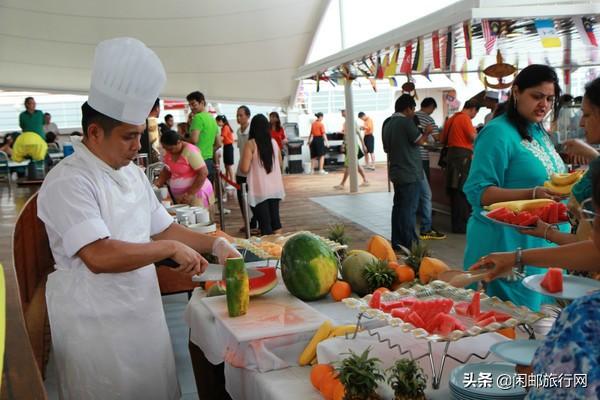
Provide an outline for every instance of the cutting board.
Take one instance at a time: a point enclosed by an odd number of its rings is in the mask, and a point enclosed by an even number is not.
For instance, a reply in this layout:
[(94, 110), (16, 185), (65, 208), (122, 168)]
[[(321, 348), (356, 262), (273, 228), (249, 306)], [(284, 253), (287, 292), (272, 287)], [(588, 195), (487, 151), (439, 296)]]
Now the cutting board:
[(329, 318), (316, 310), (311, 306), (291, 295), (280, 285), (271, 292), (259, 297), (251, 298), (247, 314), (243, 316), (232, 318), (228, 315), (226, 296), (210, 297), (201, 299), (214, 316), (229, 332), (239, 343), (273, 337), (315, 331), (323, 322)]

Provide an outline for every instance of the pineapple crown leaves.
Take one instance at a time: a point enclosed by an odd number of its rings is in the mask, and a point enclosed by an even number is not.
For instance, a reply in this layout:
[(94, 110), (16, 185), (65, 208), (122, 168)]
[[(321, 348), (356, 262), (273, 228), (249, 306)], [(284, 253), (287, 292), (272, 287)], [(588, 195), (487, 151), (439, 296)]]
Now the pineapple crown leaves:
[(346, 396), (367, 397), (375, 392), (378, 385), (378, 381), (385, 381), (385, 377), (378, 366), (382, 362), (376, 357), (369, 358), (369, 353), (372, 347), (368, 347), (360, 356), (351, 350), (347, 353), (348, 357), (335, 363), (337, 372), (339, 373), (339, 379), (344, 386), (346, 391)]
[(422, 369), (417, 363), (416, 361), (408, 359), (398, 359), (395, 364), (386, 370), (388, 377), (387, 381), (393, 389), (396, 396), (405, 396), (409, 398), (417, 398), (423, 394), (427, 384), (427, 378)]
[(349, 239), (345, 232), (345, 225), (340, 223), (336, 224), (333, 224), (329, 226), (327, 238), (342, 245), (346, 245), (349, 243)]
[(426, 244), (422, 242), (416, 242), (416, 241), (412, 243), (410, 252), (408, 256), (405, 261), (407, 265), (413, 268), (414, 272), (418, 272), (421, 262), (423, 258), (431, 256), (431, 252)]
[(391, 288), (397, 277), (397, 275), (394, 269), (390, 268), (387, 260), (374, 260), (365, 267), (362, 274), (371, 292), (378, 288), (382, 287)]

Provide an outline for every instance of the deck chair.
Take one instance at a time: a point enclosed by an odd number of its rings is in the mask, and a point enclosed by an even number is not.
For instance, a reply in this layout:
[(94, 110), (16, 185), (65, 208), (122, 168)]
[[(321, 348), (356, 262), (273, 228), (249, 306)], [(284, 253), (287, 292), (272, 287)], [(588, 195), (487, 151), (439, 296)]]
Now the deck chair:
[(26, 202), (17, 218), (13, 236), (13, 264), (17, 278), (21, 302), (27, 330), (36, 361), (42, 377), (45, 377), (46, 366), (48, 361), (51, 343), (50, 330), (45, 297), (45, 287), (48, 274), (54, 270), (54, 262), (44, 224), (37, 216), (37, 202), (38, 194), (36, 193)]
[(3, 180), (4, 178), (8, 183), (10, 189), (11, 181), (11, 173), (9, 165), (10, 158), (8, 156), (6, 152), (2, 151), (0, 151), (0, 176), (3, 176)]

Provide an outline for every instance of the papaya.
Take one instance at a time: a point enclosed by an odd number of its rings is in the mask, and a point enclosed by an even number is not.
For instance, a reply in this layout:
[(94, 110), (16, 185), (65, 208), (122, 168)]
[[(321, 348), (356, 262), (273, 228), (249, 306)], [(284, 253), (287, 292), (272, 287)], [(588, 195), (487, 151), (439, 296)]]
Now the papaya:
[(429, 283), (432, 280), (436, 279), (439, 274), (446, 271), (450, 269), (447, 264), (440, 260), (436, 258), (430, 257), (424, 257), (421, 262), (419, 269), (419, 278), (422, 283), (425, 284)]
[(376, 257), (381, 260), (386, 260), (389, 262), (397, 262), (397, 258), (393, 249), (390, 242), (381, 236), (377, 235), (373, 235), (370, 239), (367, 245), (367, 251), (372, 254)]
[(516, 212), (527, 211), (543, 207), (554, 202), (553, 200), (549, 199), (533, 199), (531, 200), (526, 200), (510, 201), (495, 203), (489, 206), (484, 207), (487, 210), (494, 210), (500, 208), (507, 208), (508, 210)]
[(249, 306), (249, 279), (243, 258), (231, 258), (226, 261), (225, 266), (226, 295), (228, 311), (230, 317), (238, 317), (246, 314)]

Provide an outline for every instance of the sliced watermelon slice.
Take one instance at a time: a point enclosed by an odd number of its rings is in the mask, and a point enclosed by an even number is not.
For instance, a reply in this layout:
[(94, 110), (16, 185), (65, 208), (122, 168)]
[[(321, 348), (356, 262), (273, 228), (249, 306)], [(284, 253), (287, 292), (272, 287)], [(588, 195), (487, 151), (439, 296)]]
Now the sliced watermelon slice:
[(467, 316), (468, 314), (468, 310), (470, 303), (466, 302), (459, 302), (454, 305), (454, 309), (457, 315)]
[(401, 300), (397, 300), (395, 301), (381, 302), (380, 307), (381, 310), (387, 313), (389, 313), (394, 309), (402, 307), (405, 307), (404, 302)]
[(449, 334), (455, 330), (460, 330), (465, 331), (466, 329), (464, 325), (454, 317), (450, 315), (446, 314), (441, 314), (439, 326), (437, 329), (440, 334), (445, 336)]
[(414, 311), (411, 312), (411, 313), (406, 316), (405, 322), (411, 323), (413, 325), (418, 328), (425, 328), (425, 324), (421, 317), (420, 318), (419, 314)]
[(410, 308), (406, 307), (399, 307), (391, 310), (391, 313), (392, 317), (399, 318), (405, 321), (406, 321), (407, 316), (412, 312)]
[(477, 322), (491, 317), (495, 317), (495, 315), (494, 311), (487, 311), (489, 312), (482, 313), (475, 319)]
[(425, 329), (430, 333), (434, 333), (444, 318), (445, 313), (438, 313), (434, 318), (429, 321), (428, 322)]
[(542, 280), (540, 284), (544, 289), (551, 293), (555, 293), (563, 291), (563, 277), (562, 272), (563, 272), (561, 268), (550, 268)]
[(496, 321), (501, 323), (504, 322), (509, 319), (512, 318), (510, 315), (499, 311), (492, 311), (496, 320)]
[(558, 203), (553, 203), (548, 206), (550, 209), (547, 222), (551, 224), (555, 224), (558, 223), (559, 212), (559, 208)]
[(475, 292), (469, 305), (467, 309), (467, 314), (473, 318), (477, 318), (480, 314), (480, 299), (481, 293), (479, 292)]
[(490, 317), (484, 319), (478, 320), (476, 324), (481, 327), (484, 327), (488, 325), (493, 322), (496, 322), (496, 320), (494, 316), (490, 316)]
[(506, 208), (502, 207), (491, 211), (487, 214), (488, 217), (494, 219), (502, 221), (510, 214), (512, 213), (511, 211)]
[(373, 293), (371, 298), (369, 302), (369, 306), (372, 308), (377, 309), (379, 309), (381, 304), (381, 291), (377, 291)]

